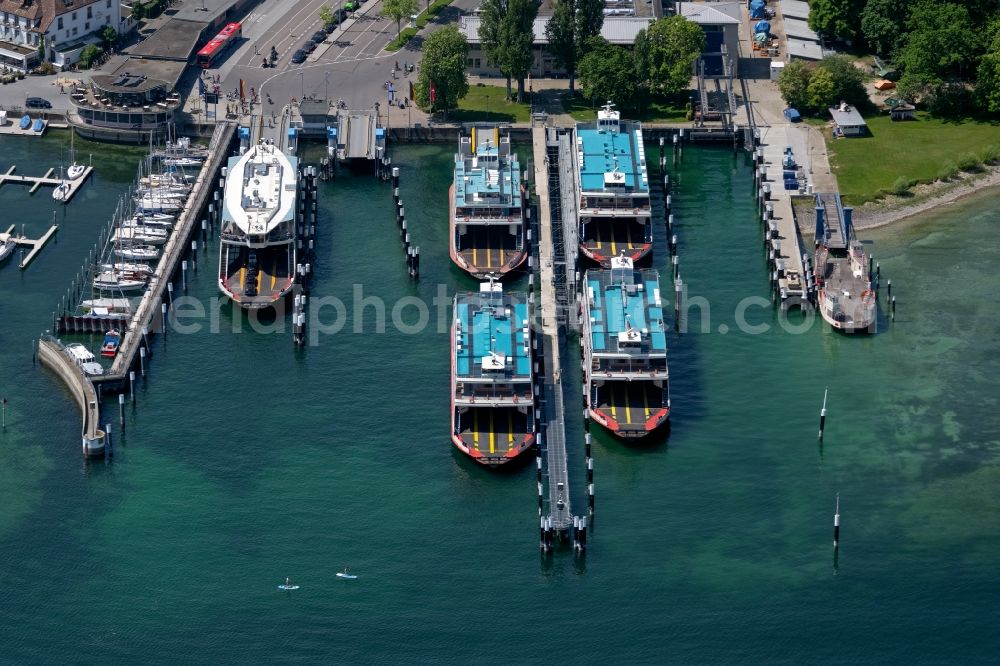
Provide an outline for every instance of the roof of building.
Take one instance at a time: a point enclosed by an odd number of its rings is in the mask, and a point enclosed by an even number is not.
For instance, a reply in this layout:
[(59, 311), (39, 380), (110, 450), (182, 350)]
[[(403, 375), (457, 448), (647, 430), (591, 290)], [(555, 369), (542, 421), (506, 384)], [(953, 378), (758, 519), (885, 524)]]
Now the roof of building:
[(681, 15), (691, 21), (703, 25), (740, 25), (740, 3), (734, 2), (708, 4), (700, 3), (685, 2), (681, 5)]
[(821, 42), (820, 36), (810, 28), (805, 20), (786, 18), (783, 23), (785, 34), (789, 37), (795, 37), (800, 39), (813, 41), (818, 43)]
[[(652, 22), (652, 18), (622, 17), (614, 17), (610, 16), (604, 18), (600, 35), (610, 42), (616, 44), (632, 44), (639, 31), (646, 28)], [(481, 23), (481, 16), (461, 16), (459, 29), (471, 44), (480, 44), (479, 31)], [(547, 44), (548, 40), (545, 33), (545, 27), (551, 16), (539, 16), (533, 22), (534, 44)]]
[(840, 127), (851, 127), (866, 126), (866, 122), (859, 112), (855, 107), (848, 105), (844, 105), (843, 110), (839, 107), (832, 107), (828, 109), (830, 114), (835, 122)]
[[(581, 187), (584, 192), (615, 191), (620, 193), (623, 186), (627, 193), (643, 192), (648, 193), (649, 188), (647, 176), (641, 126), (637, 121), (617, 120), (617, 130), (609, 129), (604, 123), (616, 124), (614, 119), (577, 123), (577, 149)], [(615, 183), (608, 183), (608, 177), (612, 174), (618, 174)]]
[(456, 340), (456, 376), (462, 378), (482, 378), (497, 377), (509, 381), (513, 379), (530, 379), (531, 367), (527, 296), (522, 293), (502, 293), (500, 283), (481, 283), (479, 292), (458, 293), (455, 300)]
[(586, 275), (588, 314), (592, 348), (594, 355), (630, 353), (629, 346), (640, 354), (665, 354), (667, 350), (659, 283), (659, 273), (653, 269), (633, 269), (629, 260), (625, 260), (629, 265), (608, 270), (589, 270)]
[(475, 157), (460, 154), (456, 155), (454, 171), (455, 199), (455, 207), (492, 207), (499, 206), (521, 208), (520, 169), (516, 154), (510, 154), (508, 142), (506, 151), (501, 151), (496, 142), (497, 132), (491, 132), (486, 128), (481, 128), (478, 133), (472, 135), (476, 137)]
[(809, 7), (808, 3), (801, 0), (780, 0), (780, 7), (782, 15), (786, 19), (792, 17), (799, 18), (804, 20), (808, 18), (809, 14)]
[[(45, 33), (56, 16), (72, 12), (96, 3), (101, 0), (60, 0), (0, 0), (0, 12), (5, 12), (31, 20), (40, 19), (38, 30)], [(95, 14), (100, 14), (100, 8)]]
[(789, 37), (787, 40), (787, 47), (788, 55), (792, 58), (797, 58), (809, 60), (821, 60), (824, 56), (824, 50), (820, 44), (813, 41)]
[[(166, 60), (156, 60), (131, 57), (126, 59), (109, 75), (96, 74), (91, 78), (97, 86), (103, 90), (127, 93), (133, 92), (138, 93), (144, 92), (165, 83), (169, 91), (175, 88), (185, 69), (186, 63), (182, 62)], [(136, 85), (127, 85), (138, 81)], [(125, 80), (126, 72), (129, 80)], [(118, 81), (122, 82), (116, 85)]]
[(240, 0), (185, 0), (177, 9), (173, 16), (173, 20), (183, 20), (207, 24), (214, 22), (229, 11)]
[(131, 49), (130, 54), (148, 58), (187, 61), (195, 49), (205, 25), (201, 23), (187, 21), (174, 18), (163, 25), (148, 38)]

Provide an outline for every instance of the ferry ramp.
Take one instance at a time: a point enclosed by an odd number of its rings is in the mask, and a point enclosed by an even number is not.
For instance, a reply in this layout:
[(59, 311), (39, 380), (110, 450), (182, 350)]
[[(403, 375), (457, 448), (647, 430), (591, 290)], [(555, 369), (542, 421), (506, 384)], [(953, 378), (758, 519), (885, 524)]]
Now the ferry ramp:
[(338, 123), (340, 136), (343, 137), (344, 144), (338, 145), (338, 159), (364, 159), (373, 160), (378, 158), (379, 132), (378, 119), (373, 113), (366, 111), (353, 111), (343, 110), (338, 113)]
[(303, 126), (302, 118), (297, 105), (287, 104), (279, 113), (268, 116), (251, 116), (251, 123), (249, 129), (249, 135), (255, 144), (262, 140), (272, 143), (286, 155), (293, 156), (297, 153), (299, 135)]

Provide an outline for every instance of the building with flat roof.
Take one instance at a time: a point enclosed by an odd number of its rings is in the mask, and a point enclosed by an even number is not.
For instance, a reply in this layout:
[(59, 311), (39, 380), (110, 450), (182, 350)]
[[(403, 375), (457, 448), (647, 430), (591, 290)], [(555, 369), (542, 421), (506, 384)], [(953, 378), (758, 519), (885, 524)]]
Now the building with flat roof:
[(831, 107), (828, 110), (835, 124), (834, 135), (847, 137), (854, 136), (864, 136), (867, 132), (867, 126), (864, 119), (856, 108), (845, 103), (841, 102), (837, 107)]

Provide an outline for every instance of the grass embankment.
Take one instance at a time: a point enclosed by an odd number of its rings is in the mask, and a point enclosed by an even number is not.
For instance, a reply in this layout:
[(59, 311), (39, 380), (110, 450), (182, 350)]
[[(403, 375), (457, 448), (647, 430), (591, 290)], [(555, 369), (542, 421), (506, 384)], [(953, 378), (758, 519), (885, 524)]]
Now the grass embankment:
[(405, 27), (398, 36), (386, 46), (386, 50), (392, 52), (399, 50), (428, 23), (444, 10), (447, 6), (451, 4), (452, 0), (436, 0), (425, 10), (420, 12), (416, 20), (416, 27)]
[(506, 88), (500, 86), (474, 85), (469, 87), (467, 95), (459, 101), (458, 108), (448, 112), (448, 120), (454, 122), (528, 122), (530, 118), (530, 108), (528, 104), (521, 104), (506, 99)]
[(951, 180), (961, 171), (974, 172), (981, 169), (983, 164), (996, 162), (1000, 155), (1000, 123), (972, 120), (950, 121), (933, 118), (924, 113), (917, 113), (918, 120), (892, 122), (888, 115), (866, 118), (871, 136), (831, 140), (829, 130), (824, 130), (832, 170), (837, 176), (840, 191), (846, 202), (856, 205), (878, 199), (889, 193), (905, 195), (913, 185)]
[[(643, 122), (688, 122), (686, 105), (690, 97), (686, 94), (673, 98), (654, 97), (635, 107), (625, 107), (621, 109), (622, 117)], [(588, 100), (578, 93), (571, 96), (568, 93), (562, 97), (563, 110), (577, 121), (587, 121), (596, 119), (597, 110), (602, 106), (603, 102), (599, 103), (595, 100)]]

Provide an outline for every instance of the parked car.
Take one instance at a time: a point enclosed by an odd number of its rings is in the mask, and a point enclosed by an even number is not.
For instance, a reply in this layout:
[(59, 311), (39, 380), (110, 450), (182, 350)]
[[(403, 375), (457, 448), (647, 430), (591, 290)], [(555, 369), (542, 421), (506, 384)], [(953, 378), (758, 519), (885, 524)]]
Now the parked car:
[(312, 37), (312, 43), (319, 44), (325, 41), (327, 34), (326, 32), (321, 30), (316, 32)]
[(38, 97), (27, 97), (25, 105), (27, 108), (40, 109), (52, 109), (52, 104), (48, 100)]
[(335, 19), (339, 22), (343, 22), (347, 17), (348, 12), (342, 8), (338, 8), (334, 13)]
[(301, 49), (307, 53), (311, 53), (316, 49), (316, 44), (310, 40), (306, 42), (306, 43), (302, 45)]
[(323, 30), (326, 34), (332, 33), (336, 28), (339, 20), (335, 14), (330, 23), (326, 25), (324, 25)]
[(300, 49), (295, 51), (291, 58), (291, 63), (296, 64), (303, 63), (306, 59), (307, 55), (306, 51)]

